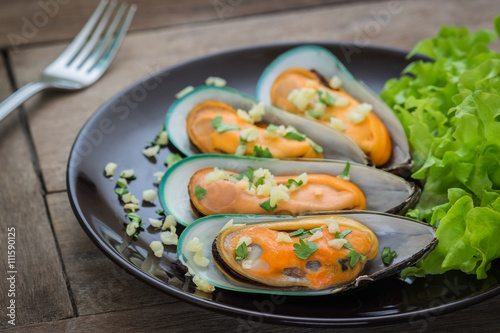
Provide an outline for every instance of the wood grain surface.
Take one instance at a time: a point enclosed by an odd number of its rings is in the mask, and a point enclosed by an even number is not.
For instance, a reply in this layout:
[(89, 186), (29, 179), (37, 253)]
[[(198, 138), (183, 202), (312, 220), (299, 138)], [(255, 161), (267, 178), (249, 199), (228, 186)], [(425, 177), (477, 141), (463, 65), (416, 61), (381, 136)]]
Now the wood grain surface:
[[(249, 45), (291, 41), (343, 41), (355, 43), (361, 53), (366, 45), (383, 45), (410, 50), (419, 40), (436, 34), (440, 26), (445, 24), (466, 25), (471, 30), (482, 28), (492, 29), (492, 18), (500, 13), (500, 2), (496, 0), (391, 1), (295, 0), (286, 1), (246, 0), (175, 1), (171, 0), (144, 0), (139, 3), (139, 11), (117, 57), (104, 77), (90, 88), (75, 93), (49, 92), (38, 95), (25, 104), (26, 118), (17, 111), (0, 124), (0, 206), (4, 210), (0, 218), (0, 244), (7, 244), (7, 227), (16, 227), (17, 299), (17, 315), (15, 328), (6, 322), (6, 307), (9, 301), (4, 291), (8, 289), (6, 251), (0, 251), (0, 327), (7, 332), (154, 332), (331, 332), (333, 329), (316, 329), (267, 324), (253, 318), (228, 316), (198, 308), (160, 292), (125, 272), (109, 260), (92, 242), (79, 225), (69, 205), (65, 182), (66, 163), (70, 148), (79, 130), (96, 109), (112, 96), (133, 82), (166, 66), (201, 55)], [(80, 28), (100, 0), (4, 0), (0, 10), (0, 49), (5, 48), (6, 64), (0, 56), (0, 101), (12, 92), (7, 69), (11, 70), (16, 88), (37, 79), (42, 70), (66, 47), (68, 41)], [(499, 332), (500, 328), (496, 318), (500, 303), (500, 296), (449, 314), (430, 312), (427, 318), (382, 326), (334, 330), (340, 332)], [(13, 47), (8, 37), (9, 32), (21, 33), (26, 20), (32, 20), (42, 9), (42, 4), (59, 3), (58, 12), (21, 45)], [(215, 9), (214, 3), (226, 10), (222, 14)]]
[[(0, 327), (4, 328), (10, 326), (7, 322), (7, 311), (7, 306), (11, 306), (10, 300), (15, 300), (16, 313), (15, 324), (20, 325), (67, 318), (74, 315), (55, 241), (43, 198), (41, 184), (35, 172), (25, 128), (20, 119), (18, 110), (8, 117), (0, 125), (0, 206), (2, 210), (0, 221), (0, 243), (2, 247), (0, 254), (0, 289), (2, 293), (0, 297)], [(0, 59), (0, 99), (7, 97), (11, 92), (10, 86), (2, 59)], [(8, 266), (8, 257), (7, 246), (8, 242), (15, 247), (8, 250), (15, 251), (15, 262), (12, 267)], [(12, 239), (8, 241), (9, 233)]]
[[(81, 28), (97, 6), (100, 0), (44, 0), (40, 1), (26, 0), (3, 0), (0, 15), (0, 49), (5, 48), (19, 49), (23, 46), (49, 41), (66, 40), (73, 38)], [(131, 30), (142, 30), (190, 23), (194, 22), (215, 21), (221, 22), (235, 18), (264, 13), (271, 13), (300, 8), (308, 8), (345, 1), (343, 0), (289, 0), (285, 1), (275, 0), (193, 0), (186, 1), (170, 0), (142, 0), (134, 2), (139, 6), (135, 18), (131, 26)]]
[[(480, 0), (472, 2), (465, 0), (451, 0), (441, 1), (439, 6), (432, 6), (433, 0), (420, 0), (400, 3), (386, 26), (381, 26), (377, 33), (366, 34), (376, 22), (372, 13), (388, 11), (390, 2), (341, 5), (305, 11), (294, 11), (272, 15), (244, 18), (225, 22), (205, 23), (144, 32), (130, 33), (125, 40), (120, 52), (105, 76), (90, 89), (75, 93), (52, 92), (38, 95), (27, 104), (27, 110), (46, 186), (49, 191), (65, 190), (65, 167), (70, 148), (80, 128), (98, 107), (117, 92), (137, 80), (161, 68), (196, 56), (248, 45), (292, 41), (311, 41), (316, 40), (353, 42), (358, 44), (361, 52), (364, 45), (383, 45), (406, 49), (410, 49), (421, 39), (435, 35), (442, 24), (466, 24), (471, 29), (492, 28), (491, 23), (495, 12), (500, 12), (500, 2), (489, 0)], [(39, 73), (64, 49), (65, 44), (25, 48), (18, 55), (11, 54), (17, 84), (20, 86), (37, 79)], [(422, 20), (429, 15), (430, 7), (439, 20), (432, 20), (423, 25)]]

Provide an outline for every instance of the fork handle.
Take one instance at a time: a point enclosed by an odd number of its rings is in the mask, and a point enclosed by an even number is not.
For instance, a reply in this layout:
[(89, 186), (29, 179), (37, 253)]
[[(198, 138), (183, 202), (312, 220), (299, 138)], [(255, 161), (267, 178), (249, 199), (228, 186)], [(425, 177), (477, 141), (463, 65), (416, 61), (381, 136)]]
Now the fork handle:
[(25, 101), (31, 97), (35, 94), (47, 88), (51, 87), (51, 83), (39, 81), (35, 82), (29, 83), (19, 89), (12, 94), (0, 104), (0, 122), (8, 115), (18, 107)]

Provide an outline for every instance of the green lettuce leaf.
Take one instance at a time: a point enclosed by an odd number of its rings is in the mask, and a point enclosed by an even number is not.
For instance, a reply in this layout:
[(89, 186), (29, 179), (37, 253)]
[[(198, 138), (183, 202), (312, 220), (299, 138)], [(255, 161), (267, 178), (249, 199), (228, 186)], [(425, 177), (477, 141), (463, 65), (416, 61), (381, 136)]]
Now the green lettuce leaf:
[[(421, 198), (415, 209), (409, 212), (408, 216), (425, 221), (437, 227), (436, 235), (439, 241), (435, 249), (415, 266), (404, 271), (403, 276), (413, 275), (440, 274), (453, 269), (476, 275), (480, 279), (486, 278), (492, 260), (500, 257), (500, 242), (494, 238), (500, 236), (500, 54), (489, 49), (487, 45), (496, 39), (495, 32), (483, 30), (471, 33), (465, 27), (443, 27), (436, 37), (420, 41), (409, 56), (420, 52), (434, 60), (428, 62), (420, 61), (412, 62), (404, 71), (405, 76), (388, 81), (380, 95), (393, 110), (402, 123), (408, 138), (414, 161), (412, 178), (419, 179), (424, 186)], [(495, 30), (500, 34), (500, 16), (494, 19)]]

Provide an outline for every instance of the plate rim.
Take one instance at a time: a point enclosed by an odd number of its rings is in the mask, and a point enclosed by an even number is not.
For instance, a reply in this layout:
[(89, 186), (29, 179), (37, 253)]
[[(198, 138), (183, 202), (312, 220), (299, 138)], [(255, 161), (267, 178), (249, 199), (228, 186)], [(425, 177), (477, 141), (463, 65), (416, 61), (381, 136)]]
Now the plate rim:
[[(90, 124), (100, 117), (117, 98), (129, 92), (135, 87), (145, 82), (148, 78), (156, 76), (176, 68), (218, 56), (247, 51), (281, 48), (290, 48), (307, 45), (321, 45), (329, 47), (359, 47), (355, 43), (319, 40), (256, 44), (227, 49), (191, 58), (162, 68), (130, 84), (116, 93), (104, 102), (86, 121), (80, 129), (71, 147), (66, 166), (66, 191), (73, 212), (80, 225), (87, 235), (93, 242), (109, 259), (126, 272), (161, 291), (180, 300), (201, 308), (206, 309), (234, 317), (243, 316), (249, 318), (255, 317), (262, 318), (263, 322), (288, 325), (335, 327), (361, 327), (371, 325), (382, 325), (424, 318), (435, 317), (468, 307), (500, 294), (500, 285), (485, 292), (449, 303), (430, 308), (423, 309), (394, 314), (347, 318), (321, 318), (275, 314), (243, 309), (212, 301), (195, 295), (169, 285), (154, 278), (124, 259), (99, 236), (93, 229), (90, 222), (86, 220), (76, 198), (76, 181), (77, 177), (73, 175), (72, 162), (77, 156), (76, 151), (77, 143), (82, 140)], [(407, 58), (410, 51), (394, 47), (379, 45), (363, 45), (362, 49), (372, 52), (392, 54)]]

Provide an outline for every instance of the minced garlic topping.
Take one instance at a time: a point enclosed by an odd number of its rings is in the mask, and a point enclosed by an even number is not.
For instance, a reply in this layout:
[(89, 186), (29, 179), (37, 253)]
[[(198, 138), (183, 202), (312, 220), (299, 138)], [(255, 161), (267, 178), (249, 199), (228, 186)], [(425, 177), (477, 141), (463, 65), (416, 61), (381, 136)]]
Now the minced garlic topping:
[(288, 191), (289, 189), (284, 185), (281, 184), (276, 186), (271, 189), (270, 198), (270, 206), (272, 207), (276, 206), (277, 202), (281, 200), (288, 201), (290, 198)]
[(245, 121), (249, 123), (253, 122), (252, 121), (248, 113), (245, 111), (241, 109), (238, 109), (237, 112), (237, 116)]
[(333, 76), (330, 80), (329, 82), (330, 86), (334, 89), (339, 89), (342, 85), (343, 82), (342, 81), (338, 76)]
[(366, 116), (366, 115), (356, 111), (351, 111), (347, 113), (346, 118), (352, 123), (356, 124), (361, 122), (365, 120)]
[(200, 250), (198, 253), (197, 251), (193, 257), (195, 264), (201, 267), (207, 267), (209, 263), (209, 259), (205, 258), (202, 253)]
[(184, 88), (175, 95), (176, 98), (179, 99), (183, 97), (193, 91), (194, 91), (195, 88), (192, 86), (188, 86)]
[(243, 236), (238, 240), (237, 247), (236, 245), (237, 249), (244, 241), (248, 247), (252, 242), (252, 238), (247, 236)]
[(193, 256), (193, 260), (195, 264), (201, 267), (207, 267), (209, 263), (209, 259), (203, 257), (202, 248), (203, 250), (203, 243), (199, 241), (200, 240), (196, 237), (195, 237), (189, 241), (186, 245), (186, 249), (191, 252), (195, 252), (195, 255)]
[(259, 168), (255, 170), (253, 176), (254, 174), (254, 179), (258, 179), (262, 177), (264, 177), (264, 179), (270, 180), (274, 180), (274, 176), (271, 173), (269, 169)]
[(340, 119), (335, 117), (330, 117), (330, 126), (335, 129), (342, 132), (346, 130), (346, 126), (344, 122)]
[(140, 206), (136, 204), (132, 203), (128, 203), (124, 205), (124, 208), (133, 211), (131, 212), (135, 212), (135, 211), (140, 209)]
[(132, 222), (127, 225), (126, 230), (127, 235), (130, 236), (134, 235), (137, 229), (138, 227), (139, 229), (139, 223), (137, 222)]
[(370, 104), (366, 103), (362, 103), (356, 107), (355, 111), (363, 114), (366, 115), (373, 110), (373, 106)]
[(160, 150), (160, 146), (158, 145), (152, 145), (154, 146), (145, 149), (141, 152), (147, 157), (152, 157), (157, 154), (158, 154), (159, 150)]
[(162, 130), (159, 134), (157, 139), (156, 142), (160, 145), (167, 145), (168, 143), (168, 134), (166, 130)]
[(203, 247), (203, 243), (201, 243), (197, 237), (195, 237), (189, 241), (186, 245), (186, 249), (191, 252), (201, 252)]
[(177, 225), (177, 223), (174, 216), (172, 215), (167, 215), (165, 219), (162, 226), (162, 230), (166, 230), (170, 228), (171, 229)]
[(323, 236), (323, 232), (318, 230), (319, 231), (317, 231), (309, 238), (309, 242), (310, 240), (311, 242), (322, 238)]
[(349, 100), (347, 98), (343, 97), (337, 97), (334, 103), (334, 107), (345, 107), (349, 105)]
[(178, 237), (175, 231), (173, 230), (171, 231), (165, 231), (160, 234), (160, 237), (164, 245), (177, 245), (178, 243)]
[(288, 201), (290, 197), (289, 193), (296, 190), (301, 186), (306, 185), (308, 181), (308, 176), (305, 172), (296, 177), (291, 184), (277, 184), (274, 175), (272, 175), (269, 169), (259, 168), (253, 171), (252, 179), (248, 179), (246, 175), (240, 180), (238, 180), (225, 170), (215, 167), (213, 172), (208, 173), (205, 177), (205, 181), (209, 184), (221, 180), (228, 180), (234, 182), (236, 186), (250, 195), (269, 196), (271, 207), (275, 206), (280, 200)]
[(262, 102), (260, 102), (252, 107), (248, 112), (249, 116), (251, 119), (253, 123), (258, 122), (262, 120), (262, 117), (265, 113), (265, 104)]
[(218, 77), (210, 76), (205, 80), (205, 84), (208, 86), (212, 86), (211, 85), (218, 87), (222, 87), (226, 86), (227, 83), (225, 79)]
[(328, 242), (328, 245), (338, 250), (339, 249), (341, 249), (347, 242), (347, 240), (345, 239), (333, 239)]
[(143, 191), (143, 200), (148, 202), (152, 202), (156, 199), (157, 195), (157, 194), (156, 190), (150, 189)]
[(152, 226), (156, 228), (158, 228), (162, 226), (162, 221), (158, 219), (153, 218), (149, 218), (149, 221), (151, 225)]
[(157, 182), (159, 183), (164, 175), (165, 172), (159, 171), (160, 172), (156, 172), (152, 175), (157, 178)]
[(206, 281), (200, 278), (197, 275), (193, 277), (193, 281), (197, 287), (197, 289), (198, 289), (204, 292), (210, 293), (214, 291), (215, 289), (215, 287)]
[(257, 140), (258, 138), (258, 129), (254, 127), (248, 127), (250, 128), (243, 129), (240, 133), (240, 138), (245, 141), (247, 142), (251, 142)]
[(108, 178), (109, 177), (113, 176), (114, 172), (117, 167), (117, 164), (112, 162), (110, 162), (106, 164), (105, 169), (105, 174)]
[(335, 218), (329, 218), (325, 219), (325, 221), (328, 225), (328, 227), (329, 233), (334, 234), (337, 232), (340, 232), (340, 228), (338, 223)]
[(150, 247), (153, 251), (155, 256), (160, 257), (161, 259), (164, 249), (164, 248), (163, 244), (159, 241), (153, 241), (150, 243)]
[(309, 88), (302, 88), (300, 89), (294, 89), (290, 92), (288, 96), (288, 100), (299, 110), (302, 111), (306, 110), (311, 101), (315, 98), (317, 94), (315, 89)]
[(294, 242), (291, 237), (290, 237), (288, 233), (282, 232), (278, 232), (277, 238), (276, 241), (279, 242), (292, 243)]
[[(238, 117), (244, 120), (248, 123), (253, 124), (262, 120), (262, 117), (265, 113), (265, 104), (262, 102), (253, 105), (251, 109), (247, 112), (245, 110), (239, 109), (236, 111)], [(249, 141), (253, 141), (251, 140), (246, 140)]]
[(215, 167), (213, 171), (206, 175), (205, 179), (205, 183), (210, 184), (216, 181), (223, 180), (229, 180), (229, 179), (231, 175), (226, 171), (222, 169)]

